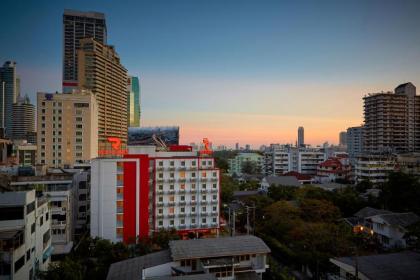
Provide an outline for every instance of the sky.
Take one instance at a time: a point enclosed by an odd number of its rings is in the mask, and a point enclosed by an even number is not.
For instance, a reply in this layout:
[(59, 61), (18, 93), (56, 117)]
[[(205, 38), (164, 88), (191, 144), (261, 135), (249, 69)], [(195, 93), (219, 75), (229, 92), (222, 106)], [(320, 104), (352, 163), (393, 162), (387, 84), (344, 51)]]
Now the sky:
[(307, 144), (337, 143), (339, 132), (363, 123), (363, 97), (366, 93), (393, 90), (398, 84), (410, 81), (420, 86), (420, 1), (397, 0), (307, 1), (245, 1), (223, 0), (161, 1), (98, 1), (18, 1), (2, 0), (0, 12), (0, 61), (15, 60), (18, 64), (18, 73), (21, 78), (21, 92), (28, 95), (34, 103), (37, 91), (50, 92), (61, 91), (62, 73), (62, 15), (65, 8), (105, 13), (108, 32), (108, 43), (114, 45), (129, 73), (141, 77), (141, 125), (180, 125), (181, 143), (199, 142), (206, 136), (216, 145), (250, 144), (256, 148), (263, 144), (278, 143), (295, 143), (299, 126), (305, 127), (305, 140)]

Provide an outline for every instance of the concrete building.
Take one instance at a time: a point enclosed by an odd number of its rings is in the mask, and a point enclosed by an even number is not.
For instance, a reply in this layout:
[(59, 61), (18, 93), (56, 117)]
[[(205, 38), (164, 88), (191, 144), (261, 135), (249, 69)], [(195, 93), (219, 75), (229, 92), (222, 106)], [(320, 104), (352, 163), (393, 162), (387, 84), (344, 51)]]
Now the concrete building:
[(365, 180), (367, 180), (375, 184), (378, 183), (382, 183), (386, 181), (388, 177), (388, 174), (396, 170), (396, 162), (394, 157), (386, 155), (362, 155), (357, 158), (355, 166), (355, 181), (358, 182)]
[(32, 135), (35, 131), (35, 105), (31, 104), (28, 96), (22, 97), (24, 98), (19, 97), (12, 107), (12, 115), (11, 140), (25, 140), (29, 143), (34, 144), (37, 142), (32, 141)]
[(411, 83), (404, 83), (395, 88), (395, 92), (379, 93), (368, 94), (363, 98), (364, 102), (364, 151), (367, 153), (395, 153), (420, 152), (420, 96), (416, 95), (416, 87)]
[(128, 79), (128, 84), (127, 88), (128, 92), (128, 122), (129, 120), (128, 126), (131, 127), (139, 127), (140, 125), (141, 108), (140, 107), (140, 93), (141, 91), (139, 79), (138, 77), (130, 76)]
[(36, 159), (37, 153), (37, 147), (36, 145), (27, 143), (25, 139), (21, 141), (14, 141), (13, 148), (13, 152), (17, 160), (17, 164), (20, 166), (33, 166), (37, 163)]
[(68, 172), (72, 172), (73, 174), (73, 220), (73, 234), (75, 238), (80, 238), (84, 233), (89, 232), (90, 226), (90, 197), (91, 181), (90, 170), (75, 169), (73, 170), (65, 170)]
[(0, 255), (2, 259), (0, 263), (0, 279), (9, 279), (13, 280), (28, 279), (34, 279), (38, 271), (44, 271), (48, 269), (51, 253), (53, 249), (51, 245), (51, 212), (49, 208), (47, 198), (43, 196), (37, 198), (33, 189), (32, 191), (10, 192), (3, 192), (0, 196)]
[(98, 147), (99, 151), (111, 149), (111, 144), (108, 140), (109, 137), (120, 138), (120, 144), (125, 148), (127, 141), (127, 130), (128, 126), (127, 121), (127, 79), (127, 70), (121, 65), (119, 57), (114, 48), (115, 47), (105, 45), (91, 38), (80, 40), (80, 48), (78, 51), (78, 78), (80, 88), (91, 90), (96, 98), (98, 106)]
[(76, 162), (85, 162), (97, 157), (98, 153), (98, 106), (94, 96), (90, 91), (82, 90), (68, 94), (52, 94), (39, 92), (37, 95), (37, 125), (38, 129), (37, 140), (37, 155), (38, 163), (57, 168), (73, 166)]
[(107, 280), (122, 279), (162, 280), (166, 279), (217, 280), (263, 279), (262, 275), (268, 267), (267, 262), (267, 255), (271, 252), (268, 246), (258, 237), (248, 235), (243, 236), (170, 241), (168, 250), (158, 252), (112, 264), (108, 273)]
[(17, 78), (16, 67), (16, 62), (12, 61), (6, 61), (0, 69), (0, 95), (0, 127), (5, 129), (5, 136), (10, 138), (11, 134), (12, 124), (12, 118), (13, 104), (16, 103), (18, 97), (20, 93), (19, 79)]
[(22, 176), (14, 177), (11, 182), (10, 185), (13, 190), (19, 191), (36, 190), (49, 198), (51, 209), (50, 208), (52, 246), (54, 247), (53, 255), (60, 255), (69, 253), (73, 245), (73, 197), (72, 193), (73, 179), (73, 174), (46, 174), (48, 175), (34, 176)]
[(84, 38), (92, 38), (106, 45), (107, 31), (104, 13), (92, 12), (84, 12), (65, 9), (63, 16), (63, 93), (70, 93), (78, 87), (78, 50), (80, 47), (80, 40)]
[(242, 174), (242, 169), (243, 165), (247, 162), (250, 162), (255, 165), (256, 168), (260, 170), (262, 169), (263, 161), (263, 156), (257, 153), (238, 153), (234, 158), (230, 159), (229, 160), (229, 174), (233, 174), (240, 175)]
[(91, 202), (91, 236), (104, 238), (115, 242), (122, 241), (129, 243), (134, 241), (137, 236), (142, 238), (162, 229), (176, 229), (180, 235), (196, 234), (216, 234), (219, 228), (219, 206), (220, 202), (219, 171), (215, 166), (213, 158), (193, 152), (189, 146), (174, 146), (166, 151), (159, 151), (153, 146), (129, 147), (129, 153), (119, 158), (99, 158), (92, 161)]
[(339, 133), (339, 146), (345, 147), (346, 145), (347, 147), (347, 132), (345, 131), (343, 131)]
[(264, 169), (265, 175), (282, 175), (285, 173), (293, 171), (306, 175), (316, 175), (317, 168), (320, 163), (326, 160), (326, 154), (320, 148), (306, 148), (304, 147), (300, 148), (292, 147), (288, 145), (272, 145), (265, 151), (264, 158)]
[(396, 155), (396, 161), (398, 165), (400, 171), (409, 174), (416, 175), (420, 175), (420, 153), (409, 153), (405, 154), (400, 154)]
[(298, 148), (303, 147), (305, 146), (304, 135), (304, 127), (299, 127), (298, 130), (298, 135), (297, 146)]
[(347, 129), (347, 152), (349, 156), (350, 163), (353, 167), (354, 166), (357, 156), (361, 155), (363, 151), (363, 126), (359, 126), (357, 127), (351, 127)]

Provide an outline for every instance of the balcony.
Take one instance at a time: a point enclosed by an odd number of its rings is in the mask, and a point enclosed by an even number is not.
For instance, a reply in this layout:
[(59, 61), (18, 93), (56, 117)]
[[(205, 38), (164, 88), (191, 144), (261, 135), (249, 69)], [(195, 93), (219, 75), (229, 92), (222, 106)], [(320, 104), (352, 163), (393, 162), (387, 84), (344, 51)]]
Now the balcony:
[(166, 194), (171, 194), (169, 195), (175, 194), (175, 190), (171, 189), (173, 190), (170, 190), (166, 191)]
[(164, 167), (163, 166), (160, 166), (156, 167), (156, 170), (159, 171), (163, 171), (164, 169)]
[(196, 205), (198, 203), (195, 201), (190, 201), (189, 204), (192, 205)]
[(177, 168), (179, 169), (177, 170), (182, 171), (186, 171), (187, 168), (185, 166), (181, 166)]
[(169, 218), (174, 218), (175, 216), (175, 214), (168, 214), (164, 217)]
[(203, 182), (207, 182), (208, 178), (204, 177), (205, 178), (200, 178), (200, 181)]
[(67, 223), (65, 222), (67, 221), (62, 221), (52, 220), (51, 225), (51, 227), (55, 229), (59, 228), (60, 229), (65, 228)]
[(123, 207), (117, 207), (117, 214), (122, 214), (123, 212)]
[(185, 217), (186, 215), (186, 213), (179, 213), (178, 216), (181, 217)]
[(176, 203), (173, 201), (169, 202), (168, 201), (167, 206), (175, 206)]
[(117, 200), (123, 200), (123, 194), (121, 193), (117, 193)]
[(163, 194), (165, 192), (162, 190), (157, 190), (156, 193), (159, 194)]
[(203, 193), (207, 193), (209, 191), (206, 189), (201, 189), (200, 192)]
[(186, 201), (180, 201), (179, 200), (178, 205), (183, 206), (187, 205), (186, 204)]
[(119, 228), (123, 227), (123, 221), (117, 221), (116, 223), (116, 227), (120, 227)]
[(186, 229), (186, 225), (179, 225), (178, 228), (181, 229)]
[(178, 194), (185, 194), (186, 192), (186, 190), (184, 189), (182, 189), (178, 191)]
[(179, 178), (178, 181), (180, 183), (185, 183), (186, 182), (186, 178)]
[(164, 204), (164, 202), (160, 201), (155, 204), (158, 206), (163, 206)]
[(123, 186), (124, 184), (122, 180), (117, 180), (117, 186)]

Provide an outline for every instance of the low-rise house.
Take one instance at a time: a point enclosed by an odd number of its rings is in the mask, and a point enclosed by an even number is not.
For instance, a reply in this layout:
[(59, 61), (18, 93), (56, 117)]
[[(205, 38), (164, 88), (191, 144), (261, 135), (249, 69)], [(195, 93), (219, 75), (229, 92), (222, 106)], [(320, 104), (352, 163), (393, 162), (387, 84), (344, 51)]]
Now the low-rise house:
[(414, 213), (410, 212), (404, 213), (397, 213), (386, 210), (382, 210), (369, 207), (365, 207), (356, 213), (351, 218), (347, 218), (346, 221), (352, 225), (355, 232), (366, 232), (376, 236), (384, 248), (403, 248), (407, 246), (405, 236), (407, 232), (407, 227), (420, 221), (420, 217)]
[(403, 279), (410, 280), (420, 279), (420, 253), (417, 253), (409, 251), (406, 251), (397, 253), (366, 256), (334, 258), (330, 259), (330, 262), (336, 266), (339, 272), (338, 277), (330, 278), (328, 279), (350, 279), (373, 280), (386, 280)]
[(289, 186), (298, 187), (302, 185), (299, 181), (295, 176), (277, 176), (272, 175), (264, 177), (261, 181), (260, 186), (260, 190), (267, 192), (270, 186), (274, 185), (277, 186)]
[(330, 157), (325, 161), (319, 164), (317, 169), (316, 180), (321, 183), (334, 182), (338, 180), (346, 181), (350, 180), (351, 172), (351, 168), (348, 157), (344, 156), (339, 156), (337, 157)]
[(159, 279), (227, 279), (233, 280), (238, 279), (262, 279), (262, 275), (267, 269), (266, 259), (271, 250), (268, 247), (260, 238), (250, 235), (242, 236), (215, 238), (188, 240), (178, 240), (169, 242), (169, 249), (159, 252), (115, 263), (111, 265), (107, 278), (107, 280), (120, 279), (140, 279), (144, 280)]

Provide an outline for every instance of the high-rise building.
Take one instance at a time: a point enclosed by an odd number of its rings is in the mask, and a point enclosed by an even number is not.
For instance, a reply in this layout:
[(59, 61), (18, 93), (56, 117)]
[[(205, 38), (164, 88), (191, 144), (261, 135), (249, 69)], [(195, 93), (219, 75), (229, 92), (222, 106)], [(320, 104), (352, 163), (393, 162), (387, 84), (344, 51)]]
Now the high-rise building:
[(351, 127), (347, 129), (347, 135), (346, 133), (347, 141), (347, 152), (349, 156), (350, 163), (354, 166), (357, 156), (361, 155), (363, 151), (363, 126), (360, 126), (356, 127)]
[(174, 145), (165, 151), (159, 151), (155, 146), (129, 146), (128, 153), (122, 158), (99, 158), (92, 161), (91, 202), (91, 236), (105, 238), (114, 242), (123, 241), (129, 243), (135, 241), (137, 237), (143, 238), (163, 229), (176, 229), (180, 235), (216, 234), (219, 228), (219, 208), (220, 202), (219, 169), (215, 167), (214, 158), (192, 151), (191, 146), (178, 146)]
[(127, 70), (121, 65), (119, 57), (114, 48), (115, 47), (105, 45), (91, 38), (79, 40), (80, 48), (78, 51), (78, 68), (79, 86), (83, 89), (88, 89), (92, 91), (96, 98), (98, 106), (98, 149), (101, 151), (108, 151), (112, 150), (112, 146), (108, 139), (109, 137), (118, 138), (123, 148), (127, 145)]
[(37, 95), (37, 125), (38, 129), (37, 138), (37, 159), (39, 163), (52, 167), (61, 167), (72, 166), (76, 163), (85, 162), (97, 157), (98, 153), (98, 107), (95, 97), (90, 91), (83, 90), (81, 91), (75, 91), (71, 94), (52, 94), (39, 92)]
[(263, 165), (263, 161), (264, 157), (261, 155), (257, 153), (242, 152), (238, 154), (233, 158), (228, 159), (229, 169), (229, 174), (231, 174), (242, 175), (243, 167), (244, 163), (250, 163), (256, 168), (255, 172), (260, 172), (261, 169), (262, 171)]
[(304, 147), (305, 144), (304, 139), (304, 129), (303, 127), (299, 127), (298, 130), (298, 139), (297, 146), (300, 147)]
[(12, 119), (11, 138), (14, 140), (27, 140), (28, 143), (34, 144), (33, 140), (31, 136), (35, 131), (35, 105), (31, 104), (28, 96), (23, 97), (25, 98), (19, 97), (17, 102), (13, 104), (12, 111)]
[(5, 136), (9, 137), (11, 136), (12, 122), (12, 117), (13, 105), (16, 101), (19, 95), (19, 91), (20, 87), (16, 72), (16, 62), (10, 61), (6, 61), (2, 67), (0, 67), (0, 128), (5, 128)]
[(128, 99), (127, 97), (128, 103), (128, 126), (131, 127), (139, 127), (140, 125), (140, 117), (141, 113), (140, 104), (140, 86), (139, 79), (138, 77), (130, 76), (128, 79)]
[(364, 151), (367, 153), (393, 153), (416, 152), (420, 152), (420, 96), (416, 95), (416, 87), (411, 83), (404, 83), (395, 88), (395, 92), (385, 92), (369, 94), (364, 97)]
[(95, 12), (84, 12), (69, 10), (65, 10), (63, 17), (63, 93), (70, 93), (74, 89), (78, 87), (78, 50), (80, 47), (80, 39), (87, 38), (92, 38), (106, 45), (107, 33), (105, 18), (104, 14)]
[(345, 131), (343, 131), (339, 133), (339, 146), (344, 147), (347, 145), (347, 132)]

